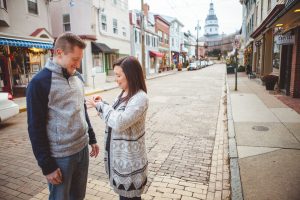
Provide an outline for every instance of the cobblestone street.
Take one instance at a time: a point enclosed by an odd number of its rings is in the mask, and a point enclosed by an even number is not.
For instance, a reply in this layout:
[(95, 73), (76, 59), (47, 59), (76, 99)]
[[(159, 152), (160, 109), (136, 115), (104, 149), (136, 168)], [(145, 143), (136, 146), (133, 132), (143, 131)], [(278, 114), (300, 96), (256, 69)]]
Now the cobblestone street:
[[(188, 71), (147, 81), (148, 93), (150, 101), (146, 126), (146, 143), (148, 152), (149, 168), (149, 177), (146, 189), (141, 199), (180, 199), (184, 200), (203, 199), (229, 199), (230, 193), (228, 157), (228, 144), (226, 128), (223, 121), (227, 118), (224, 114), (226, 109), (223, 103), (223, 98), (225, 94), (225, 65), (217, 64), (197, 71)], [(30, 199), (35, 200), (48, 198), (48, 190), (46, 181), (39, 168), (33, 155), (27, 132), (26, 113), (22, 113), (5, 123), (0, 125), (0, 199), (8, 200), (19, 199)], [(89, 109), (90, 118), (97, 135), (97, 139), (101, 149), (100, 157), (90, 159), (88, 186), (86, 199), (90, 200), (97, 199), (119, 199), (111, 189), (104, 170), (103, 153), (103, 145), (104, 123), (99, 118), (95, 110)], [(119, 93), (120, 89), (114, 89), (100, 94), (106, 101), (111, 102)]]

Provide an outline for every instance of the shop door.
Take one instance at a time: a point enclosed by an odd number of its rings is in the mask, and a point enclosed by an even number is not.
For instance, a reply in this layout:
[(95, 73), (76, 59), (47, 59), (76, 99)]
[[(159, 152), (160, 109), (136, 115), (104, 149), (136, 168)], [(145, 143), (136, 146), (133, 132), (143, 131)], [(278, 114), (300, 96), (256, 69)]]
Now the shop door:
[(283, 45), (282, 48), (281, 64), (280, 69), (280, 81), (279, 85), (281, 90), (287, 95), (289, 96), (290, 94), (290, 85), (291, 71), (292, 57), (293, 45)]

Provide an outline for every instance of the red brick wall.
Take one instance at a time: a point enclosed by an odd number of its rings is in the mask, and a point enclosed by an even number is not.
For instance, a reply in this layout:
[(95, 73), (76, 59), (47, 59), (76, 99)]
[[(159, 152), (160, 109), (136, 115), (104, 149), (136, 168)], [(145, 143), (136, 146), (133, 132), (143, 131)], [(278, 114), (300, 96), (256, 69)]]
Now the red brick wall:
[(300, 96), (300, 27), (298, 27), (294, 29), (295, 40), (295, 44), (293, 46), (292, 65), (291, 68), (291, 75), (290, 90), (290, 94), (292, 97), (299, 98)]

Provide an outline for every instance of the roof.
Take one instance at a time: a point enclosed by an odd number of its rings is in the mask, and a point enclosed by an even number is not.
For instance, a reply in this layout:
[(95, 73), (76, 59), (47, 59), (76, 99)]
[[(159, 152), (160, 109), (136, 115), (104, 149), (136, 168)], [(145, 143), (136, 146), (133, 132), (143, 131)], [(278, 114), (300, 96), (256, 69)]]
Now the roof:
[(208, 15), (206, 18), (206, 20), (218, 20), (216, 15)]

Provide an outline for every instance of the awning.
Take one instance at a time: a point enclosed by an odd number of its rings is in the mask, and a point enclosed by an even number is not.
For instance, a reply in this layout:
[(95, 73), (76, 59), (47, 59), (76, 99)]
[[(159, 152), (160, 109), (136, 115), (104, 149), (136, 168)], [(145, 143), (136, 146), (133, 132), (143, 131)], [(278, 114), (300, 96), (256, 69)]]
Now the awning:
[(259, 26), (250, 36), (253, 38), (255, 38), (261, 34), (259, 33), (261, 33), (266, 29), (266, 25), (281, 11), (284, 7), (284, 4), (277, 4), (269, 14)]
[(5, 45), (17, 47), (23, 47), (32, 48), (32, 47), (36, 48), (47, 49), (51, 49), (53, 48), (53, 44), (52, 43), (35, 41), (23, 40), (7, 38), (0, 37), (0, 45)]
[(150, 55), (150, 56), (155, 57), (163, 57), (164, 55), (164, 53), (157, 52), (153, 51), (149, 51)]
[(104, 53), (113, 53), (116, 52), (105, 44), (104, 43), (100, 43), (92, 42), (92, 52), (95, 53), (103, 52)]

